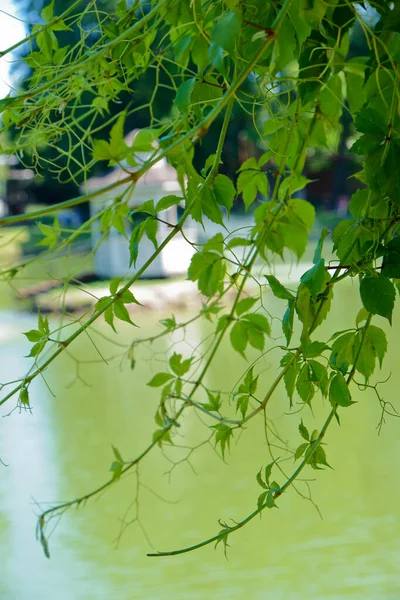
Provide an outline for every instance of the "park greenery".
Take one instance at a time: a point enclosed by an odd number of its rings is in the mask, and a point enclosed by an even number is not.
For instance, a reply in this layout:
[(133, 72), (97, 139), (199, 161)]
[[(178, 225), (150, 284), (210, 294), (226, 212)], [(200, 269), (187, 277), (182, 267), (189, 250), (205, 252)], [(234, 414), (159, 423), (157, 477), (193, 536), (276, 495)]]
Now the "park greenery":
[[(119, 165), (126, 169), (126, 178), (107, 187), (115, 193), (114, 201), (70, 234), (64, 236), (56, 212), (82, 204), (100, 194), (98, 190), (24, 215), (0, 219), (1, 226), (36, 219), (43, 236), (41, 257), (57, 256), (99, 220), (104, 238), (113, 227), (125, 235), (134, 268), (146, 236), (154, 245), (154, 253), (144, 266), (110, 282), (109, 293), (82, 316), (52, 329), (47, 318), (39, 313), (36, 329), (24, 333), (31, 344), (29, 369), (21, 380), (3, 385), (2, 405), (30, 409), (30, 385), (36, 377), (46, 377), (46, 370), (99, 320), (105, 319), (113, 336), (119, 322), (133, 323), (128, 306), (137, 302), (131, 288), (168, 243), (182, 231), (189, 216), (201, 225), (205, 217), (226, 229), (196, 248), (186, 277), (197, 284), (202, 300), (201, 310), (185, 324), (166, 314), (156, 339), (186, 328), (195, 319), (206, 319), (213, 327), (212, 336), (186, 356), (172, 350), (165, 366), (147, 384), (159, 391), (159, 403), (148, 445), (127, 461), (115, 446), (110, 476), (95, 490), (44, 510), (38, 520), (38, 536), (48, 557), (48, 528), (53, 519), (105, 492), (144, 461), (147, 455), (174, 444), (178, 429), (190, 410), (203, 415), (205, 440), (210, 440), (222, 458), (227, 459), (232, 441), (254, 422), (264, 430), (272, 458), (259, 470), (259, 456), (254, 457), (254, 475), (260, 487), (251, 513), (234, 522), (221, 521), (214, 535), (189, 547), (151, 554), (157, 556), (180, 554), (214, 543), (226, 549), (237, 531), (265, 511), (271, 519), (281, 497), (296, 487), (307, 470), (319, 471), (334, 462), (326, 443), (329, 427), (345, 422), (354, 389), (372, 389), (382, 410), (381, 424), (396, 409), (381, 397), (375, 375), (388, 350), (382, 318), (391, 324), (400, 273), (400, 103), (399, 91), (400, 5), (397, 1), (309, 0), (157, 0), (109, 3), (75, 0), (62, 13), (54, 12), (54, 0), (41, 11), (41, 23), (34, 26), (28, 38), (1, 54), (25, 48), (23, 62), (31, 69), (23, 85), (1, 101), (3, 152), (15, 153), (22, 163), (63, 183), (85, 181), (96, 169)], [(316, 209), (297, 194), (308, 185), (303, 171), (308, 157), (314, 151), (337, 152), (345, 117), (354, 124), (354, 142), (349, 151), (359, 158), (358, 188), (349, 201), (350, 216), (332, 230), (323, 229), (314, 253), (313, 266), (304, 272), (296, 289), (286, 288), (270, 271), (274, 259), (300, 260), (306, 251)], [(139, 178), (164, 157), (176, 170), (182, 194), (165, 196), (156, 205), (151, 197), (133, 213), (127, 201)], [(238, 115), (246, 115), (261, 152), (242, 163), (233, 180), (224, 169), (225, 146)], [(242, 378), (231, 394), (207, 388), (206, 376), (226, 339), (243, 360)], [(288, 419), (298, 419), (298, 432), (280, 459), (272, 451), (268, 411), (278, 389), (286, 391)], [(339, 331), (333, 322), (328, 336), (319, 334), (321, 323), (329, 324), (331, 308), (343, 280), (357, 280), (361, 305), (354, 308), (354, 328)], [(184, 202), (184, 213), (161, 244), (157, 244), (158, 211)], [(229, 231), (229, 213), (239, 197), (255, 221), (247, 234)], [(276, 380), (265, 387), (260, 359), (272, 350), (278, 361)], [(324, 402), (326, 418), (312, 431), (306, 426), (315, 404)], [(29, 265), (28, 261), (2, 270), (1, 277), (11, 285)], [(361, 31), (367, 52), (348, 54), (354, 30)], [(280, 314), (270, 314), (264, 291), (268, 290), (282, 302)], [(134, 327), (128, 355), (133, 369), (141, 339)], [(139, 114), (141, 131), (129, 146), (124, 138), (136, 119)], [(278, 341), (271, 336), (271, 321), (278, 318), (282, 332)], [(141, 103), (141, 82), (152, 82), (151, 94)], [(74, 32), (73, 44), (61, 45), (64, 32)], [(217, 125), (218, 136), (212, 149), (207, 139)], [(52, 224), (40, 224), (47, 215), (55, 216)], [(210, 149), (202, 160), (198, 150), (205, 147)], [(132, 223), (132, 234), (126, 236), (128, 220)], [(143, 164), (139, 159), (144, 151), (149, 156)], [(118, 104), (122, 94), (132, 100)]]

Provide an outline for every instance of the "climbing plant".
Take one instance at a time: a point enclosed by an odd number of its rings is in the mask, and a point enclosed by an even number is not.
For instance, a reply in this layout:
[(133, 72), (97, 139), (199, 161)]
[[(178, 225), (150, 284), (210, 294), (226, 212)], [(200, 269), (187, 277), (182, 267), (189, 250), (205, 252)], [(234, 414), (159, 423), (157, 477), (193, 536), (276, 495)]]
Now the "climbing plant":
[[(37, 328), (25, 333), (31, 345), (31, 366), (19, 381), (4, 385), (0, 404), (30, 408), (30, 384), (64, 353), (73, 351), (75, 340), (104, 318), (114, 332), (119, 321), (132, 324), (129, 306), (137, 301), (131, 288), (174, 237), (183, 234), (185, 222), (190, 218), (202, 225), (211, 221), (222, 229), (204, 244), (195, 244), (187, 278), (196, 283), (203, 302), (198, 314), (183, 324), (166, 315), (160, 322), (162, 330), (155, 338), (171, 336), (197, 319), (207, 319), (214, 329), (206, 344), (185, 355), (172, 350), (164, 367), (147, 384), (159, 391), (159, 403), (148, 444), (127, 462), (115, 447), (110, 478), (94, 490), (43, 511), (38, 520), (38, 536), (49, 557), (47, 530), (52, 518), (81, 505), (115, 485), (130, 471), (134, 471), (147, 455), (174, 444), (178, 428), (193, 410), (204, 417), (205, 439), (210, 439), (223, 458), (228, 455), (231, 441), (253, 422), (266, 431), (269, 405), (286, 394), (288, 418), (298, 418), (298, 433), (286, 450), (295, 462), (291, 473), (277, 456), (254, 474), (260, 488), (251, 513), (232, 524), (221, 522), (214, 536), (189, 547), (154, 554), (158, 556), (178, 554), (221, 542), (225, 549), (236, 532), (261, 513), (271, 511), (309, 468), (317, 471), (329, 465), (327, 435), (331, 425), (345, 422), (355, 388), (374, 388), (384, 417), (395, 408), (383, 400), (373, 379), (388, 350), (382, 318), (391, 324), (400, 272), (400, 104), (399, 99), (400, 5), (397, 1), (307, 0), (173, 0), (116, 2), (114, 12), (104, 12), (100, 2), (76, 0), (62, 15), (53, 16), (53, 1), (41, 11), (42, 21), (21, 44), (30, 45), (24, 60), (32, 71), (26, 87), (1, 100), (3, 152), (15, 153), (21, 162), (41, 173), (47, 160), (45, 149), (52, 148), (50, 169), (58, 181), (86, 180), (96, 166), (119, 166), (125, 170), (125, 177), (107, 187), (22, 216), (1, 218), (1, 226), (35, 218), (43, 235), (41, 258), (57, 256), (98, 221), (103, 241), (113, 228), (126, 236), (132, 266), (125, 278), (111, 280), (108, 296), (97, 298), (93, 308), (66, 326), (51, 328), (47, 318), (39, 314)], [(313, 205), (298, 196), (310, 181), (303, 175), (307, 158), (315, 149), (335, 153), (339, 143), (344, 112), (353, 121), (354, 133), (350, 152), (359, 159), (358, 188), (349, 201), (350, 216), (332, 230), (322, 229), (311, 266), (303, 273), (296, 288), (288, 288), (272, 274), (273, 259), (300, 260), (306, 250), (316, 214)], [(224, 144), (238, 109), (251, 116), (259, 152), (246, 158), (233, 180), (224, 171)], [(176, 170), (181, 192), (155, 202), (150, 198), (132, 213), (129, 202), (139, 179), (163, 158)], [(232, 395), (207, 388), (207, 375), (225, 339), (243, 359), (243, 375)], [(141, 119), (147, 113), (147, 126), (128, 144), (125, 122), (139, 109), (128, 105), (111, 116), (110, 107), (122, 93), (140, 94), (141, 77), (152, 70), (156, 81), (151, 99), (140, 107)], [(359, 288), (360, 305), (354, 308), (354, 327), (341, 332), (329, 321), (338, 287), (351, 277)], [(74, 232), (63, 236), (56, 212), (88, 201), (105, 192), (114, 199)], [(160, 210), (183, 203), (185, 212), (162, 241), (156, 241)], [(254, 221), (245, 233), (230, 231), (229, 212), (239, 197)], [(200, 167), (195, 165), (196, 151), (221, 116), (215, 150)], [(272, 347), (278, 357), (278, 373), (271, 385), (264, 387), (261, 359)], [(154, 113), (155, 98), (166, 90), (174, 98), (167, 117)], [(324, 402), (326, 418), (311, 432), (306, 423), (314, 404)], [(0, 277), (12, 284), (31, 264), (27, 261), (3, 270)], [(364, 37), (367, 55), (348, 54), (355, 27)], [(154, 244), (154, 253), (139, 269), (135, 268), (145, 237)], [(60, 46), (59, 33), (70, 28), (79, 33), (77, 44)], [(134, 369), (137, 348), (143, 341), (132, 327), (132, 343), (126, 352)], [(281, 311), (271, 316), (265, 295), (266, 290), (281, 300)], [(281, 321), (281, 337), (276, 341), (271, 335), (271, 318)], [(54, 214), (54, 224), (41, 223), (42, 217)], [(247, 362), (250, 348), (257, 359)]]

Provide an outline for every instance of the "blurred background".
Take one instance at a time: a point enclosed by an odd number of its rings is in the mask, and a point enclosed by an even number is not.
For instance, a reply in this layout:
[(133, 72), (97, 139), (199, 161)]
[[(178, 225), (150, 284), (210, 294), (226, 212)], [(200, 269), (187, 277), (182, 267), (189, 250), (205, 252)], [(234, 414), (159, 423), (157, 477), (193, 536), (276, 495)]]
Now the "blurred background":
[[(240, 519), (253, 510), (257, 494), (256, 471), (270, 460), (262, 431), (252, 424), (223, 463), (210, 445), (188, 456), (185, 437), (202, 442), (202, 425), (194, 416), (185, 423), (181, 446), (151, 456), (142, 469), (87, 506), (65, 514), (50, 539), (52, 558), (48, 562), (34, 536), (36, 515), (51, 502), (66, 500), (90, 490), (106, 480), (112, 459), (111, 444), (117, 446), (124, 457), (133, 457), (147, 442), (157, 404), (157, 394), (145, 385), (173, 346), (183, 353), (191, 351), (210, 333), (210, 325), (198, 321), (184, 335), (139, 348), (133, 373), (126, 365), (126, 352), (132, 339), (131, 327), (119, 325), (119, 336), (111, 339), (107, 324), (97, 324), (92, 339), (80, 336), (71, 355), (66, 353), (48, 371), (46, 382), (38, 378), (31, 388), (32, 411), (17, 412), (2, 408), (0, 424), (0, 450), (2, 482), (0, 493), (0, 554), (2, 567), (0, 598), (5, 600), (178, 599), (230, 598), (271, 599), (400, 599), (399, 440), (397, 418), (388, 416), (379, 437), (377, 428), (383, 415), (374, 391), (354, 391), (357, 404), (349, 410), (341, 428), (334, 426), (328, 437), (327, 455), (333, 470), (308, 473), (298, 495), (293, 491), (281, 500), (280, 509), (264, 515), (233, 537), (226, 561), (221, 548), (208, 547), (195, 553), (167, 559), (149, 559), (144, 554), (153, 548), (164, 550), (195, 543), (219, 530), (217, 519)], [(38, 310), (49, 315), (53, 326), (59, 323), (62, 305), (73, 320), (94, 303), (92, 298), (108, 294), (108, 282), (124, 265), (117, 238), (106, 247), (106, 254), (115, 253), (115, 261), (104, 270), (104, 257), (99, 265), (92, 254), (94, 232), (78, 237), (69, 250), (37, 262), (33, 260), (43, 248), (37, 244), (44, 236), (37, 223), (22, 218), (18, 225), (0, 228), (1, 269), (28, 262), (21, 276), (0, 284), (0, 382), (21, 378), (28, 367), (29, 344), (21, 332), (36, 328)], [(308, 154), (304, 175), (311, 180), (301, 195), (315, 206), (317, 216), (311, 244), (300, 265), (276, 264), (276, 274), (284, 283), (296, 285), (299, 274), (308, 268), (322, 226), (333, 228), (340, 220), (348, 218), (348, 200), (361, 183), (352, 175), (361, 169), (358, 157), (347, 152), (354, 140), (353, 125), (343, 110), (341, 129), (332, 147), (314, 150)], [(0, 216), (18, 215), (80, 195), (82, 179), (60, 185), (44, 167), (39, 175), (12, 156), (0, 156)], [(194, 289), (163, 262), (151, 281), (138, 282), (134, 295), (149, 307), (140, 313), (140, 338), (160, 333), (158, 321), (172, 312), (179, 323), (190, 319), (197, 307)], [(246, 159), (264, 153), (248, 114), (236, 109), (225, 145), (222, 172), (234, 179), (237, 170)], [(7, 48), (27, 34), (40, 20), (41, 0), (2, 0), (0, 8), (0, 47)], [(396, 346), (400, 333), (397, 310), (392, 330), (380, 316), (376, 319), (387, 332), (391, 352), (377, 378), (383, 381), (394, 374), (382, 389), (386, 399), (396, 405), (398, 393)], [(25, 48), (0, 60), (0, 96), (26, 85), (29, 69), (21, 60)], [(332, 309), (339, 330), (352, 327), (360, 305), (355, 281), (346, 279)], [(243, 360), (226, 344), (207, 379), (211, 388), (231, 390), (231, 374), (243, 371)], [(281, 389), (273, 406), (272, 423), (283, 440), (294, 438), (299, 419), (286, 420), (287, 396)], [(92, 209), (88, 203), (59, 213), (60, 226), (70, 235), (90, 216)], [(195, 166), (200, 170), (207, 156), (214, 151), (220, 126), (218, 120), (196, 150)], [(152, 197), (161, 196), (177, 183), (165, 163), (151, 184)], [(155, 83), (153, 70), (142, 78), (133, 100), (139, 108), (150, 99)], [(230, 229), (246, 230), (251, 222), (239, 196), (233, 208)], [(349, 55), (362, 56), (367, 50), (361, 28), (356, 25), (351, 32)], [(148, 127), (148, 112), (139, 110), (126, 121), (126, 132)], [(174, 94), (156, 96), (155, 113), (160, 117), (170, 112)], [(90, 172), (93, 186), (104, 183), (116, 173), (103, 165)], [(262, 384), (266, 385), (274, 379), (274, 365), (268, 355), (262, 360)], [(320, 423), (328, 407), (320, 406), (303, 417), (310, 426)], [(284, 307), (266, 290), (264, 299), (272, 315), (283, 313)], [(200, 243), (220, 229), (208, 221), (204, 229), (192, 233)], [(73, 0), (55, 0), (55, 14), (65, 10)], [(86, 285), (66, 290), (65, 281), (76, 279)], [(60, 32), (63, 44), (70, 44), (74, 32)], [(115, 0), (101, 0), (102, 11), (115, 7)], [(121, 104), (132, 103), (132, 96), (121, 93)], [(373, 21), (377, 15), (370, 8), (363, 16)], [(320, 335), (330, 337), (328, 325), (322, 326)], [(53, 224), (53, 217), (43, 217), (41, 224)], [(272, 177), (273, 165), (267, 163), (265, 169)], [(149, 191), (144, 185), (140, 193), (145, 198)], [(279, 323), (272, 334), (280, 336)], [(120, 103), (109, 110), (121, 111)], [(108, 364), (99, 359), (100, 350)]]

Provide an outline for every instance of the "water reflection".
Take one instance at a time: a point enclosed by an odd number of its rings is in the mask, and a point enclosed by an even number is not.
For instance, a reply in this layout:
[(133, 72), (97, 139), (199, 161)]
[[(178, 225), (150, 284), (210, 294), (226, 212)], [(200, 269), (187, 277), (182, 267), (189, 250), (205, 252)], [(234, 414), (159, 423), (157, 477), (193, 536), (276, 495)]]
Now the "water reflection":
[[(57, 396), (53, 398), (43, 381), (37, 380), (32, 397), (34, 414), (14, 414), (1, 421), (1, 457), (11, 464), (2, 470), (0, 533), (3, 573), (0, 583), (1, 599), (158, 599), (249, 598), (253, 599), (352, 598), (394, 599), (400, 596), (398, 566), (400, 557), (399, 492), (399, 425), (395, 419), (389, 419), (380, 438), (375, 433), (380, 411), (375, 397), (369, 393), (357, 393), (358, 404), (346, 410), (341, 428), (334, 424), (327, 438), (327, 456), (334, 470), (305, 473), (313, 479), (312, 494), (325, 520), (321, 520), (311, 503), (298, 497), (293, 491), (280, 501), (279, 508), (254, 521), (232, 538), (227, 562), (221, 550), (208, 547), (196, 553), (165, 559), (147, 559), (145, 553), (150, 549), (146, 534), (156, 549), (169, 549), (194, 543), (218, 531), (217, 519), (241, 518), (253, 510), (258, 491), (254, 473), (269, 460), (260, 422), (249, 425), (224, 465), (209, 445), (191, 456), (190, 464), (184, 463), (165, 476), (172, 466), (159, 452), (149, 456), (140, 472), (140, 517), (146, 533), (136, 525), (127, 528), (116, 550), (113, 543), (118, 534), (122, 517), (138, 491), (134, 474), (82, 510), (67, 512), (51, 539), (52, 559), (47, 561), (34, 538), (35, 512), (32, 497), (39, 501), (70, 499), (104, 482), (112, 461), (111, 444), (116, 445), (124, 457), (131, 458), (149, 441), (158, 394), (144, 385), (153, 374), (148, 360), (138, 360), (136, 370), (121, 369), (118, 358), (107, 367), (101, 363), (89, 363), (84, 370), (86, 385), (79, 381), (67, 389), (75, 375), (74, 361), (66, 357), (49, 370), (46, 380)], [(24, 368), (20, 356), (26, 353), (23, 338), (13, 335), (0, 349), (1, 380), (19, 376)], [(219, 363), (209, 376), (210, 387), (232, 388), (232, 374), (239, 373), (244, 361), (224, 347)], [(270, 412), (284, 439), (294, 435), (300, 417), (282, 419), (288, 403), (283, 390), (279, 390)], [(346, 295), (335, 300), (334, 308), (343, 329), (350, 325), (358, 309), (349, 283)], [(391, 370), (396, 374), (384, 389), (385, 398), (397, 402), (396, 357), (393, 353), (378, 378), (384, 379)], [(183, 446), (188, 434), (200, 440), (202, 431), (198, 418), (190, 414), (180, 432)], [(74, 348), (75, 356), (89, 360), (97, 358), (91, 342), (82, 338)], [(273, 377), (276, 366), (272, 354), (264, 358), (264, 385)], [(7, 314), (8, 326), (26, 331), (31, 325)], [(195, 346), (207, 330), (196, 326), (187, 342)], [(317, 402), (314, 425), (320, 424), (329, 407)], [(164, 341), (157, 346), (157, 359), (162, 367), (169, 345)], [(154, 316), (144, 323), (145, 335), (157, 331)], [(186, 449), (170, 450), (167, 455), (177, 461), (186, 455)], [(115, 351), (96, 338), (102, 352), (111, 356)], [(389, 343), (395, 344), (399, 328), (388, 331)], [(267, 297), (272, 312), (282, 310), (276, 300)], [(304, 419), (313, 428), (313, 415), (304, 413)], [(123, 330), (123, 337), (128, 340), (133, 331)], [(153, 492), (170, 502), (161, 502)]]

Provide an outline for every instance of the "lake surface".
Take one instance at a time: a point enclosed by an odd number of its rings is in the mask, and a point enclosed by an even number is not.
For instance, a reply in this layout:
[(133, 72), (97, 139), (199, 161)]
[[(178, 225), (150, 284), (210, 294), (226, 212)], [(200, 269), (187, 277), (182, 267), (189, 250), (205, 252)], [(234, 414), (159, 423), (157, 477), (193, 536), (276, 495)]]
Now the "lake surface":
[[(1, 557), (0, 598), (4, 600), (98, 600), (113, 599), (200, 600), (205, 598), (230, 599), (400, 599), (400, 419), (389, 418), (379, 437), (376, 430), (381, 411), (373, 393), (352, 391), (357, 404), (342, 412), (342, 427), (332, 424), (326, 439), (326, 453), (333, 470), (304, 472), (311, 481), (312, 497), (322, 514), (322, 521), (313, 505), (292, 490), (279, 500), (279, 508), (267, 512), (231, 537), (227, 561), (221, 547), (210, 546), (190, 554), (166, 558), (146, 558), (146, 551), (174, 549), (195, 543), (218, 532), (218, 518), (240, 520), (253, 510), (260, 490), (254, 478), (259, 468), (270, 461), (262, 429), (262, 420), (250, 424), (223, 463), (209, 444), (200, 449), (171, 472), (171, 463), (157, 450), (145, 461), (140, 471), (139, 506), (141, 526), (132, 523), (121, 535), (121, 518), (132, 519), (137, 483), (135, 476), (128, 476), (106, 494), (84, 507), (65, 514), (50, 538), (51, 559), (47, 561), (35, 536), (37, 504), (66, 500), (85, 493), (108, 479), (113, 443), (125, 458), (133, 458), (148, 442), (152, 434), (158, 393), (144, 385), (155, 371), (148, 359), (153, 353), (161, 371), (170, 345), (166, 341), (138, 353), (135, 371), (119, 359), (123, 349), (109, 343), (98, 334), (92, 335), (109, 364), (90, 362), (80, 371), (86, 383), (76, 380), (75, 361), (65, 356), (47, 372), (46, 381), (55, 394), (54, 398), (43, 380), (36, 380), (31, 392), (32, 414), (15, 412), (0, 421), (0, 457), (9, 467), (0, 466), (2, 483), (0, 491), (0, 553)], [(0, 382), (20, 377), (30, 362), (22, 357), (30, 347), (21, 333), (35, 327), (35, 318), (27, 313), (17, 313), (9, 301), (0, 313)], [(226, 345), (206, 382), (213, 388), (231, 389), (246, 363)], [(301, 416), (282, 419), (289, 405), (283, 388), (279, 388), (271, 405), (271, 415), (283, 438), (302, 442), (295, 432)], [(360, 305), (351, 282), (345, 284), (333, 305), (339, 329), (352, 326)], [(400, 379), (398, 353), (392, 351), (374, 380), (384, 380), (392, 372), (391, 380), (382, 387), (383, 396), (400, 409), (399, 395)], [(182, 427), (181, 445), (204, 439), (201, 421), (189, 411)], [(98, 361), (98, 356), (90, 340), (82, 337), (71, 350), (79, 360)], [(315, 419), (308, 410), (301, 415), (310, 429), (320, 426), (330, 407), (315, 398)], [(276, 374), (277, 356), (272, 353), (262, 361), (261, 385), (266, 387)], [(196, 346), (210, 329), (204, 323), (195, 325), (179, 347)], [(157, 322), (165, 314), (141, 316), (140, 337), (159, 332)], [(386, 328), (391, 348), (399, 346), (400, 314), (397, 310), (392, 329)], [(273, 314), (283, 314), (284, 304), (268, 295), (268, 304)], [(139, 331), (124, 326), (118, 341), (127, 343)], [(185, 457), (187, 450), (176, 448), (164, 453), (175, 462)], [(384, 327), (383, 319), (375, 318), (374, 323)], [(181, 314), (176, 317), (182, 321), (191, 315)], [(98, 332), (110, 335), (105, 325)]]

